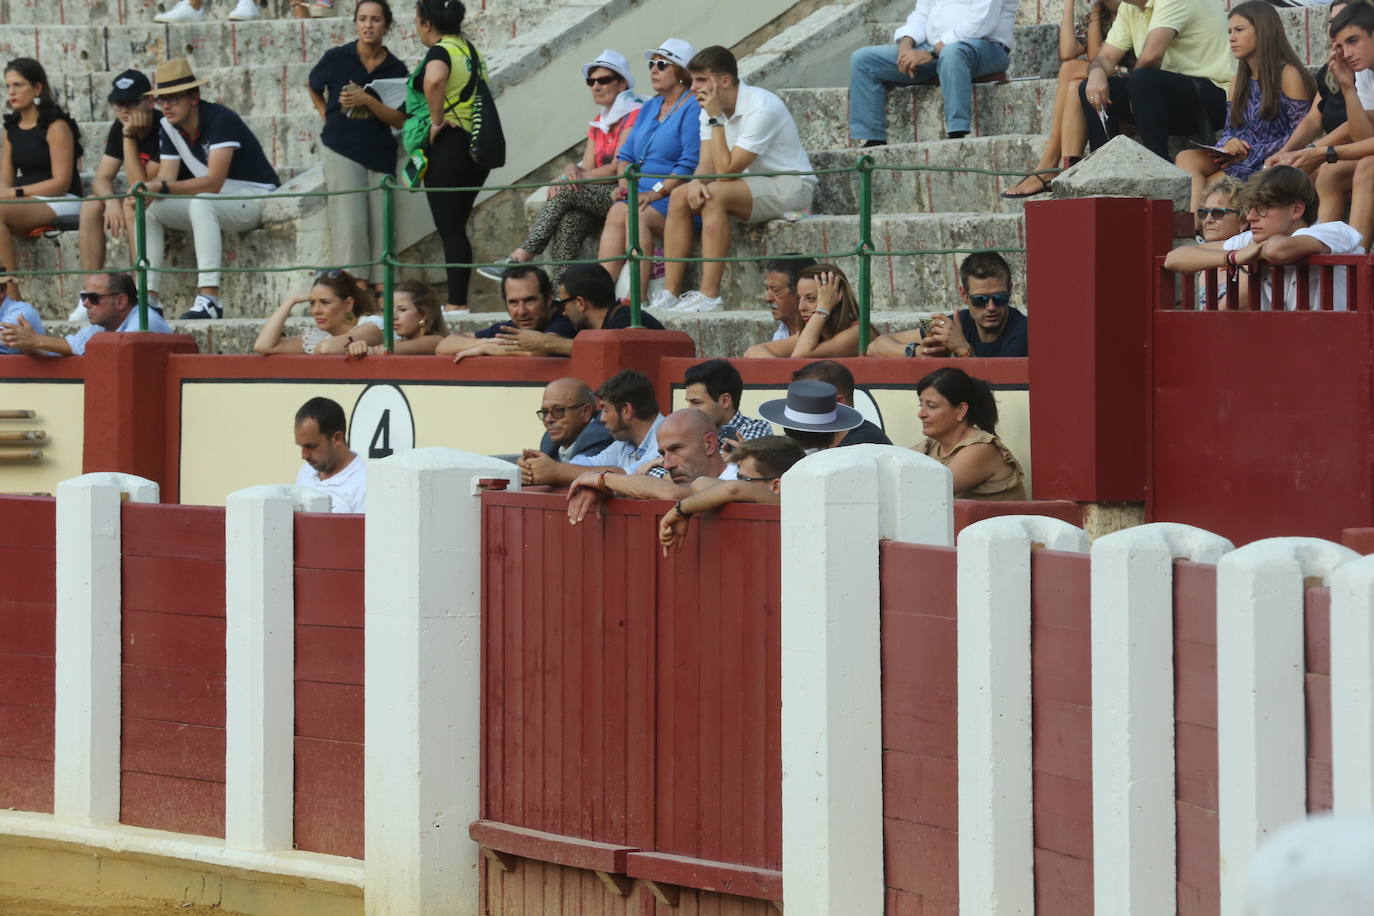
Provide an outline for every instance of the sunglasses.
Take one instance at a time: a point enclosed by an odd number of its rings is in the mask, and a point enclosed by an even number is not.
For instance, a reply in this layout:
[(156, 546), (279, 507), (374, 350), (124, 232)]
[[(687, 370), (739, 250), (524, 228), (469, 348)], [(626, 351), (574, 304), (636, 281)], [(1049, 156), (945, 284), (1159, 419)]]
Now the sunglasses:
[(1233, 214), (1237, 216), (1241, 216), (1241, 211), (1233, 208), (1210, 208), (1205, 207), (1197, 209), (1196, 213), (1199, 220), (1204, 221), (1211, 219), (1219, 220), (1224, 218), (1226, 214)]
[(648, 62), (648, 66), (651, 71), (656, 70), (661, 71), (666, 70), (674, 65), (671, 61), (659, 59), (661, 60), (652, 60)]
[(102, 297), (121, 295), (121, 293), (110, 292), (100, 293), (85, 291), (79, 292), (79, 299), (84, 302), (88, 302), (92, 304), (98, 304)]
[(778, 475), (770, 476), (749, 477), (742, 474), (738, 474), (736, 479), (745, 482), (767, 482), (780, 479)]
[(345, 275), (345, 271), (338, 269), (321, 271), (316, 274), (314, 278), (316, 282), (323, 279), (339, 279)]
[(587, 86), (589, 87), (610, 85), (616, 82), (620, 78), (616, 76), (603, 76), (601, 77), (590, 77), (585, 80)]
[(1005, 307), (1009, 302), (1011, 293), (1009, 291), (993, 294), (970, 294), (968, 298), (971, 308), (982, 309), (992, 305), (999, 307)]

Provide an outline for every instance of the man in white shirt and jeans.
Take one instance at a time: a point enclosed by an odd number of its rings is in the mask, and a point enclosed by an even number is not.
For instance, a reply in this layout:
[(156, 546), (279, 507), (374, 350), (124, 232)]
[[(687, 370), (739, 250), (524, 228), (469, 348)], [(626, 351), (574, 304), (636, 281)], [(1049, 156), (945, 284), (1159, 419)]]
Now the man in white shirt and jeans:
[(332, 513), (364, 513), (366, 504), (366, 464), (348, 445), (344, 412), (338, 403), (328, 398), (317, 397), (309, 400), (298, 410), (295, 420), (295, 437), (305, 463), (297, 473), (296, 486), (316, 489), (330, 495)]
[[(696, 175), (745, 174), (741, 179), (695, 179), (672, 190), (665, 227), (664, 252), (669, 259), (690, 257), (695, 232), (693, 218), (701, 218), (703, 257), (724, 258), (729, 252), (732, 218), (747, 223), (759, 223), (809, 209), (818, 183), (814, 175), (772, 175), (755, 173), (810, 172), (813, 167), (803, 147), (796, 124), (782, 100), (771, 92), (739, 81), (736, 57), (725, 47), (711, 46), (697, 53), (687, 66), (700, 107), (700, 155)], [(725, 263), (711, 260), (702, 264), (700, 289), (680, 296), (687, 264), (671, 260), (665, 264), (664, 289), (655, 295), (648, 308), (690, 312), (721, 309), (720, 289)]]
[[(1251, 228), (1227, 240), (1176, 249), (1166, 257), (1165, 267), (1184, 274), (1226, 266), (1238, 271), (1238, 294), (1235, 304), (1225, 299), (1226, 307), (1248, 308), (1250, 274), (1244, 269), (1261, 264), (1268, 266), (1260, 293), (1260, 308), (1266, 310), (1272, 309), (1272, 267), (1293, 264), (1311, 255), (1352, 255), (1365, 253), (1359, 232), (1344, 222), (1332, 221), (1313, 224), (1317, 213), (1317, 191), (1309, 177), (1300, 169), (1290, 166), (1275, 166), (1255, 174), (1240, 194), (1240, 206)], [(1321, 273), (1327, 269), (1333, 270), (1333, 310), (1347, 310), (1346, 267), (1309, 269), (1308, 308), (1320, 309)], [(1297, 269), (1286, 269), (1282, 308), (1293, 311), (1297, 306)]]
[(914, 86), (937, 78), (944, 98), (946, 134), (952, 139), (966, 136), (972, 128), (972, 80), (1007, 71), (1019, 0), (919, 0), (905, 24), (894, 32), (894, 44), (859, 48), (851, 57), (850, 92), (850, 135), (868, 148), (886, 143), (886, 89), (890, 86)]

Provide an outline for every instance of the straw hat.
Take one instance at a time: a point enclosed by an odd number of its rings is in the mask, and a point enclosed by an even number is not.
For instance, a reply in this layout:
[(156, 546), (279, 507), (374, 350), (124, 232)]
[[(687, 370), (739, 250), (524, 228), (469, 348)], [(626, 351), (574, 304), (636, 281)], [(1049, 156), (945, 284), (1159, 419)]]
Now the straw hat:
[(156, 70), (153, 89), (145, 94), (153, 97), (178, 93), (206, 84), (208, 79), (196, 79), (187, 58), (178, 58), (159, 65)]

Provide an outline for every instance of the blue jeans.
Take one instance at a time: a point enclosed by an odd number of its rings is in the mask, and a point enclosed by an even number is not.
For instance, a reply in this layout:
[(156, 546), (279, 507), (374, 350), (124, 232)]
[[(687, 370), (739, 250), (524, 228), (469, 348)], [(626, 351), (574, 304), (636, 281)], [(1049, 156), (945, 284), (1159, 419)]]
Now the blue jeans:
[[(944, 100), (946, 132), (970, 131), (973, 79), (1007, 70), (1009, 54), (1002, 45), (987, 39), (959, 40), (945, 46), (935, 60), (919, 67), (914, 78), (897, 69), (898, 46), (894, 44), (861, 48), (852, 54), (850, 82), (850, 135), (857, 140), (885, 140), (887, 135), (885, 101), (887, 86), (911, 86), (925, 83), (938, 76)], [(921, 44), (919, 50), (932, 51), (930, 44)]]

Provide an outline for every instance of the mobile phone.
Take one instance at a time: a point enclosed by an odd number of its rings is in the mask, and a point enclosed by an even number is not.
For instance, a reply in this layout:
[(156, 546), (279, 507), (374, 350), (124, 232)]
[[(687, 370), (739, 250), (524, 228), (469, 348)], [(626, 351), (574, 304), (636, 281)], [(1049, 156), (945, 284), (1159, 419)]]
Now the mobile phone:
[(407, 186), (411, 188), (418, 187), (422, 182), (428, 167), (428, 158), (424, 150), (417, 150), (407, 160), (402, 171), (403, 178)]
[(728, 424), (719, 428), (719, 438), (721, 442), (723, 451), (733, 450), (733, 447), (725, 444), (727, 442), (738, 441), (738, 436), (737, 427), (732, 424)]
[(917, 320), (917, 329), (919, 332), (921, 340), (923, 341), (930, 336), (932, 329), (932, 321), (928, 318), (922, 318)]

